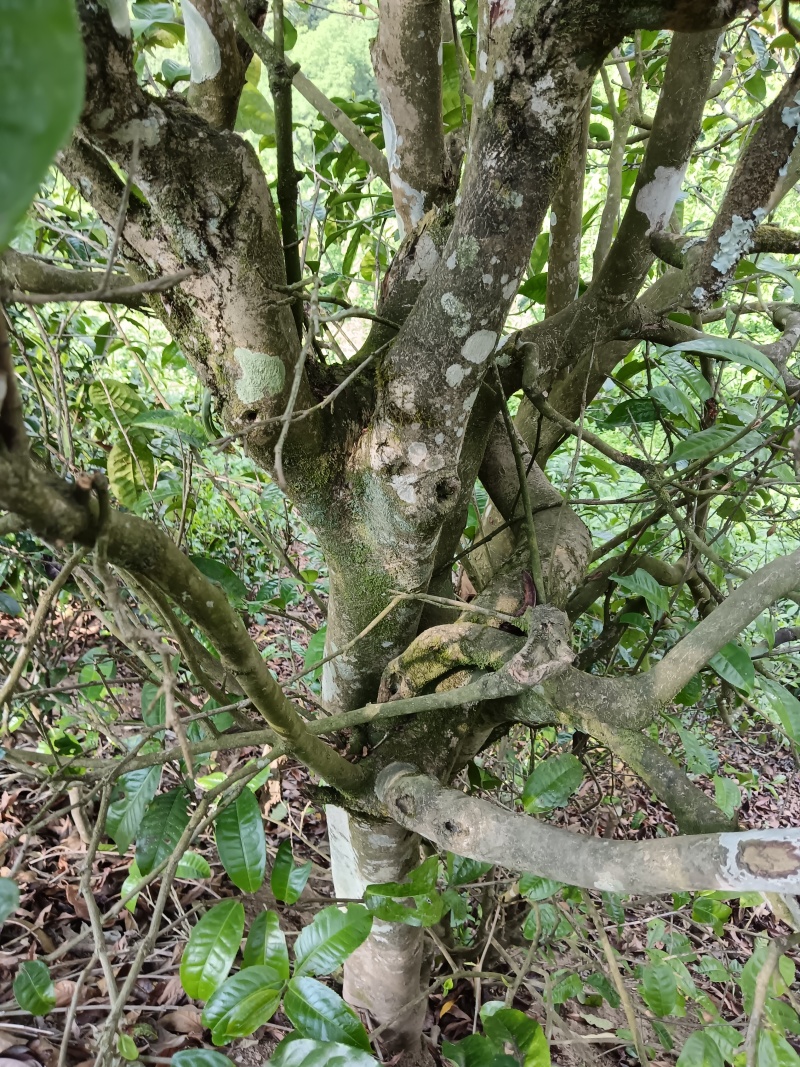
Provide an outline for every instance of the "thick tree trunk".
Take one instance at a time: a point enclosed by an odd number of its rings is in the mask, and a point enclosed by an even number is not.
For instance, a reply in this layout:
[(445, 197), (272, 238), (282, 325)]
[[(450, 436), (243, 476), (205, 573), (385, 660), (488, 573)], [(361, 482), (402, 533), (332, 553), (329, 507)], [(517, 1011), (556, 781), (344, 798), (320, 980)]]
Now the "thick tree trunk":
[[(404, 1053), (403, 1063), (410, 1065), (422, 1061), (421, 1037), (426, 1008), (423, 984), (426, 978), (423, 956), (423, 932), (420, 928), (375, 920), (370, 937), (345, 964), (344, 996), (349, 1003), (368, 1012), (373, 1025), (387, 1027), (382, 1036), (382, 1043), (392, 1054)], [(338, 806), (328, 805), (327, 812), (332, 867), (336, 896), (342, 898), (361, 898), (367, 885), (402, 880), (419, 862), (419, 838), (394, 822), (371, 820), (351, 815)]]

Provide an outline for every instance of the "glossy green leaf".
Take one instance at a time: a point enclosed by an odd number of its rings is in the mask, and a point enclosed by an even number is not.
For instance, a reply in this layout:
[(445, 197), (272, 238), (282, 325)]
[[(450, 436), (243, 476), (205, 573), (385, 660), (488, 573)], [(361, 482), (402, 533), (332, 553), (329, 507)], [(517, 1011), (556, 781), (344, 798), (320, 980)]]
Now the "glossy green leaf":
[(107, 832), (121, 853), (126, 852), (131, 843), (135, 838), (148, 807), (157, 793), (161, 778), (162, 767), (145, 767), (123, 774), (115, 783), (112, 802), (109, 808), (106, 823)]
[(212, 1040), (215, 1045), (224, 1044), (237, 1037), (247, 1036), (270, 1020), (279, 1006), (284, 985), (284, 978), (268, 966), (254, 966), (243, 969), (229, 978), (213, 994), (202, 1012), (202, 1022), (211, 1032)]
[(641, 425), (651, 424), (656, 421), (657, 415), (656, 408), (651, 398), (632, 398), (615, 406), (604, 421), (603, 425), (610, 428), (632, 424)]
[(724, 680), (736, 688), (748, 693), (752, 691), (755, 681), (755, 670), (751, 659), (746, 650), (736, 642), (730, 642), (725, 646), (709, 660), (709, 666)]
[(696, 1031), (689, 1036), (682, 1049), (677, 1062), (678, 1067), (724, 1067), (724, 1061), (717, 1045), (712, 1038), (702, 1031)]
[(297, 939), (295, 947), (295, 976), (329, 974), (340, 965), (365, 941), (371, 930), (373, 917), (362, 904), (348, 904), (345, 912), (333, 905), (317, 913), (312, 922), (304, 928)]
[(208, 578), (220, 585), (226, 594), (236, 603), (244, 602), (247, 598), (247, 588), (240, 578), (225, 564), (213, 558), (197, 555), (192, 555), (189, 560)]
[(48, 968), (45, 963), (39, 960), (30, 960), (20, 963), (17, 975), (13, 983), (13, 992), (19, 1006), (24, 1010), (35, 1016), (45, 1015), (55, 1007), (56, 1000), (54, 984)]
[(519, 1067), (519, 1062), (517, 1058), (504, 1052), (501, 1045), (490, 1038), (477, 1034), (472, 1034), (456, 1043), (444, 1041), (442, 1045), (442, 1051), (447, 1060), (459, 1067)]
[(284, 996), (283, 1010), (298, 1032), (304, 1037), (327, 1042), (336, 1042), (369, 1051), (370, 1045), (366, 1030), (355, 1013), (336, 992), (313, 978), (300, 977), (291, 979)]
[(281, 929), (278, 915), (273, 911), (261, 911), (253, 922), (249, 930), (243, 956), (243, 967), (267, 965), (288, 980), (290, 971), (286, 938)]
[(0, 0), (0, 21), (3, 37), (3, 71), (0, 80), (0, 200), (0, 252), (7, 245), (16, 224), (35, 195), (57, 151), (67, 140), (80, 115), (84, 90), (84, 51), (75, 4), (64, 0)]
[(255, 892), (263, 883), (266, 870), (266, 847), (264, 827), (258, 801), (250, 790), (244, 789), (234, 802), (220, 812), (215, 821), (215, 838), (221, 861), (227, 873), (236, 886), (246, 892)]
[(282, 842), (277, 851), (271, 874), (271, 889), (276, 899), (289, 905), (293, 904), (298, 900), (306, 885), (312, 868), (312, 862), (308, 861), (300, 865), (294, 864), (291, 842), (287, 839)]
[(761, 436), (752, 431), (737, 440), (733, 440), (741, 433), (741, 427), (723, 426), (715, 426), (690, 435), (677, 443), (667, 460), (667, 464), (675, 464), (682, 461), (689, 463), (702, 459), (712, 459), (717, 456), (730, 451), (746, 451), (757, 445)]
[(724, 923), (731, 917), (732, 909), (722, 901), (709, 896), (701, 895), (695, 899), (692, 911), (692, 919), (696, 922), (711, 925), (716, 935), (720, 938), (724, 932)]
[(339, 1043), (324, 1042), (301, 1037), (295, 1034), (291, 1034), (282, 1040), (267, 1063), (269, 1067), (377, 1067), (377, 1061), (367, 1053)]
[(136, 862), (142, 874), (146, 875), (170, 856), (189, 822), (188, 799), (184, 790), (180, 787), (153, 799), (145, 814), (137, 837), (136, 854)]
[(668, 350), (663, 355), (664, 368), (669, 377), (694, 393), (698, 400), (703, 402), (712, 396), (711, 387), (699, 369), (683, 358), (674, 350)]
[(454, 886), (465, 885), (479, 880), (491, 869), (492, 864), (458, 856), (448, 851), (447, 856), (447, 880), (449, 885)]
[(551, 1062), (549, 1045), (541, 1025), (521, 1011), (503, 1006), (495, 1008), (496, 1003), (502, 1005), (502, 1002), (490, 1002), (481, 1009), (481, 1017), (485, 1034), (490, 1038), (502, 1046), (511, 1045), (518, 1056), (522, 1067), (549, 1067)]
[(206, 441), (206, 436), (201, 423), (181, 412), (164, 409), (157, 409), (149, 411), (141, 412), (132, 419), (131, 425), (164, 432), (172, 432), (184, 440), (190, 445), (200, 448)]
[(438, 856), (432, 856), (410, 873), (402, 883), (382, 883), (367, 886), (364, 893), (364, 901), (369, 910), (384, 921), (399, 922), (407, 925), (428, 927), (439, 921), (444, 909), (444, 901), (436, 886), (438, 875)]
[(666, 963), (650, 963), (643, 969), (641, 979), (643, 996), (649, 1008), (658, 1016), (665, 1016), (670, 1015), (676, 1006), (678, 993), (675, 972)]
[(755, 347), (743, 341), (724, 337), (706, 336), (673, 347), (670, 351), (675, 353), (684, 352), (700, 355), (709, 355), (736, 363), (741, 366), (756, 370), (772, 383), (781, 384), (780, 374), (774, 364)]
[(655, 578), (642, 568), (637, 568), (631, 575), (619, 575), (615, 574), (611, 576), (620, 588), (634, 596), (643, 597), (654, 614), (659, 617), (665, 613), (669, 605), (669, 595), (667, 589), (658, 583)]
[(699, 421), (696, 411), (685, 394), (673, 386), (669, 385), (654, 386), (647, 394), (669, 413), (682, 418), (689, 423), (692, 427), (699, 428)]
[(142, 494), (153, 485), (155, 474), (155, 465), (148, 444), (137, 437), (120, 438), (114, 445), (108, 455), (106, 468), (110, 487), (119, 503), (128, 508), (133, 508)]
[(564, 804), (580, 785), (583, 778), (583, 766), (576, 756), (569, 752), (547, 758), (540, 762), (526, 782), (523, 790), (522, 801), (526, 811), (533, 814), (545, 812)]
[(20, 892), (17, 884), (12, 878), (6, 877), (0, 877), (0, 927), (4, 923), (7, 918), (15, 912), (19, 905), (20, 899)]
[(714, 775), (715, 800), (720, 809), (728, 816), (732, 818), (736, 811), (741, 805), (742, 801), (740, 789), (736, 781), (730, 778), (717, 775)]
[(186, 851), (180, 859), (176, 872), (176, 877), (179, 879), (195, 881), (210, 878), (212, 873), (208, 861), (201, 855), (193, 851)]
[(529, 900), (534, 901), (545, 900), (555, 895), (564, 885), (560, 882), (530, 874), (523, 874), (519, 882), (519, 892)]
[(759, 1032), (758, 1040), (756, 1062), (757, 1067), (800, 1067), (800, 1056), (782, 1035), (765, 1028)]
[(245, 917), (243, 904), (235, 900), (225, 900), (213, 906), (194, 927), (183, 953), (180, 968), (181, 983), (188, 996), (194, 999), (206, 1000), (220, 987), (227, 977), (240, 946), (243, 934)]
[(172, 1055), (171, 1060), (171, 1067), (234, 1067), (232, 1061), (226, 1056), (220, 1053), (205, 1049), (186, 1049)]
[(128, 1062), (132, 1062), (138, 1059), (139, 1051), (133, 1038), (128, 1034), (120, 1031), (117, 1035), (117, 1050), (121, 1057)]
[(127, 876), (124, 880), (120, 889), (120, 899), (124, 899), (136, 889), (137, 892), (126, 901), (125, 907), (129, 912), (134, 913), (138, 899), (138, 890), (143, 879), (140, 871), (134, 858), (130, 864)]

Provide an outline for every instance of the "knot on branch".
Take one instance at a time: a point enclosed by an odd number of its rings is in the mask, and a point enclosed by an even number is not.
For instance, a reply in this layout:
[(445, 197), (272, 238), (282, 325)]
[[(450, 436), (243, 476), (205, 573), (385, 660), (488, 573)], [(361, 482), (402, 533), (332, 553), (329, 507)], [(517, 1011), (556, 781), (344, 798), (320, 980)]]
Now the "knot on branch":
[(567, 668), (575, 657), (569, 642), (570, 622), (565, 612), (551, 607), (542, 606), (527, 610), (523, 623), (527, 623), (528, 638), (523, 648), (508, 661), (502, 672), (520, 686), (535, 686)]

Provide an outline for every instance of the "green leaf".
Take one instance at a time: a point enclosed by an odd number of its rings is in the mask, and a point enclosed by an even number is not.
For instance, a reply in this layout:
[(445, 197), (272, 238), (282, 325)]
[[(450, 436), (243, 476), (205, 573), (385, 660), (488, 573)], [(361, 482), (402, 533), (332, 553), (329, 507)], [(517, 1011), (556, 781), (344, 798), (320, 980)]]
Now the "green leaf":
[(243, 88), (239, 103), (235, 126), (236, 132), (244, 132), (249, 131), (259, 136), (266, 137), (274, 137), (275, 129), (274, 111), (268, 101), (256, 86), (247, 81)]
[(703, 694), (703, 685), (701, 676), (698, 674), (693, 677), (679, 692), (674, 699), (676, 703), (686, 707), (693, 706), (699, 701)]
[(723, 902), (710, 896), (700, 895), (695, 900), (692, 911), (692, 919), (696, 922), (712, 926), (716, 935), (722, 938), (724, 931), (724, 923), (730, 918), (732, 911), (730, 907)]
[(683, 392), (670, 385), (663, 385), (655, 387), (649, 391), (648, 395), (667, 411), (674, 415), (682, 418), (695, 428), (699, 427), (699, 419), (691, 403)]
[(151, 682), (145, 682), (142, 687), (141, 696), (141, 708), (143, 721), (149, 727), (164, 725), (166, 721), (166, 699), (162, 687)]
[(667, 717), (680, 736), (686, 755), (687, 766), (692, 774), (699, 774), (712, 775), (718, 766), (719, 759), (716, 753), (701, 742), (691, 730), (686, 729), (676, 717), (668, 716)]
[(755, 681), (755, 670), (751, 659), (746, 650), (736, 642), (730, 642), (725, 646), (709, 660), (709, 666), (724, 680), (736, 688), (748, 693), (752, 691)]
[(548, 1042), (540, 1024), (519, 1010), (504, 1007), (494, 1008), (493, 1005), (501, 1002), (490, 1002), (481, 1009), (481, 1017), (485, 1034), (501, 1046), (512, 1045), (521, 1059), (522, 1067), (550, 1067), (550, 1052)]
[(221, 861), (227, 873), (236, 886), (246, 892), (255, 892), (263, 883), (266, 870), (266, 848), (264, 827), (258, 802), (251, 790), (244, 789), (234, 802), (220, 812), (215, 819), (215, 838)]
[(47, 966), (39, 960), (21, 962), (16, 978), (13, 983), (13, 991), (18, 1004), (24, 1010), (35, 1016), (45, 1015), (55, 1007), (56, 1000), (54, 984)]
[(285, 936), (280, 928), (279, 917), (274, 911), (261, 911), (253, 922), (249, 931), (243, 954), (243, 967), (258, 966), (268, 966), (288, 980), (290, 971), (288, 953)]
[(770, 708), (781, 724), (787, 735), (794, 743), (800, 745), (800, 702), (791, 692), (778, 682), (772, 679), (760, 676), (759, 685), (767, 701)]
[[(304, 657), (304, 669), (307, 670), (324, 658), (325, 652), (325, 644), (327, 632), (327, 624), (323, 624), (312, 636), (309, 641)], [(320, 667), (314, 672), (315, 677), (321, 674), (322, 668)]]
[(147, 443), (139, 438), (130, 436), (116, 441), (108, 455), (106, 467), (111, 490), (123, 507), (134, 508), (141, 494), (153, 486), (155, 474), (155, 464)]
[(333, 1041), (369, 1052), (370, 1044), (366, 1030), (354, 1011), (332, 990), (315, 979), (308, 977), (300, 977), (291, 980), (284, 996), (283, 1010), (298, 1032), (304, 1037), (327, 1042)]
[(138, 890), (143, 879), (140, 871), (134, 858), (130, 864), (127, 876), (124, 880), (120, 889), (120, 899), (126, 898), (133, 890), (137, 890), (134, 896), (130, 897), (124, 906), (129, 912), (134, 913), (138, 899)]
[(247, 598), (247, 588), (238, 576), (226, 565), (212, 558), (198, 555), (194, 555), (189, 557), (194, 566), (209, 579), (217, 583), (234, 603), (244, 602)]
[(22, 607), (16, 599), (8, 594), (0, 591), (0, 612), (7, 614), (13, 617), (20, 617), (22, 614)]
[(674, 353), (683, 352), (700, 355), (709, 355), (734, 362), (741, 366), (756, 370), (774, 384), (782, 385), (780, 375), (774, 364), (755, 347), (743, 341), (722, 337), (708, 336), (673, 346), (669, 351)]
[(236, 1067), (226, 1055), (210, 1050), (201, 1049), (187, 1049), (174, 1054), (171, 1058), (171, 1067)]
[(120, 1032), (117, 1035), (117, 1050), (121, 1057), (130, 1062), (137, 1060), (139, 1055), (139, 1051), (133, 1038), (128, 1034)]
[(271, 889), (277, 900), (290, 905), (295, 903), (299, 898), (308, 880), (312, 867), (312, 862), (308, 861), (298, 866), (294, 864), (291, 842), (287, 839), (282, 842), (277, 851), (271, 875)]
[(97, 379), (89, 385), (88, 395), (90, 403), (98, 414), (116, 426), (118, 422), (126, 427), (144, 408), (144, 404), (136, 390), (129, 384), (112, 379)]
[(35, 195), (58, 149), (65, 143), (80, 115), (84, 90), (84, 54), (79, 23), (74, 3), (63, 0), (4, 0), (0, 6), (0, 22), (3, 28), (3, 73), (0, 79), (0, 207), (0, 252), (7, 245), (16, 224)]
[(377, 1061), (366, 1053), (343, 1044), (318, 1041), (300, 1037), (294, 1034), (290, 1034), (280, 1042), (265, 1067), (377, 1067)]
[(15, 912), (19, 905), (20, 899), (19, 889), (16, 882), (12, 878), (4, 877), (0, 877), (0, 927), (9, 916)]
[(289, 51), (294, 48), (297, 41), (297, 31), (291, 21), (284, 15), (283, 18), (284, 48), (285, 51)]
[(771, 1030), (764, 1028), (759, 1033), (758, 1040), (756, 1062), (757, 1067), (800, 1067), (800, 1056), (783, 1036)]
[(478, 880), (491, 869), (492, 864), (463, 857), (447, 852), (447, 880), (449, 885), (454, 886), (464, 885)]
[(546, 759), (540, 762), (526, 782), (523, 792), (522, 801), (526, 811), (533, 814), (545, 812), (565, 804), (581, 783), (583, 778), (583, 767), (579, 759), (570, 753), (564, 753)]
[(501, 1046), (488, 1037), (476, 1034), (472, 1034), (457, 1043), (442, 1042), (442, 1051), (444, 1056), (458, 1067), (519, 1067), (517, 1058), (504, 1053)]
[(547, 899), (553, 896), (563, 887), (563, 883), (530, 874), (523, 874), (519, 882), (519, 893), (531, 901), (539, 901)]
[(717, 1045), (709, 1035), (702, 1031), (696, 1031), (690, 1035), (683, 1047), (677, 1062), (677, 1067), (724, 1067), (724, 1061)]
[(698, 399), (703, 402), (712, 396), (712, 389), (708, 382), (700, 371), (690, 363), (677, 354), (674, 350), (667, 350), (663, 355), (665, 369), (669, 377), (676, 379), (687, 388), (693, 392)]
[(657, 417), (655, 406), (650, 398), (632, 398), (615, 406), (603, 422), (604, 426), (611, 428), (619, 426), (634, 424), (639, 425), (654, 423)]
[(596, 141), (609, 141), (612, 139), (608, 128), (601, 123), (597, 122), (592, 122), (589, 126), (589, 136)]
[(367, 938), (371, 930), (373, 917), (362, 904), (348, 904), (345, 912), (334, 906), (330, 906), (317, 913), (312, 922), (304, 928), (297, 939), (295, 947), (295, 977), (306, 975), (324, 975), (330, 973), (344, 962)]
[(191, 446), (200, 447), (206, 442), (206, 436), (202, 425), (190, 416), (173, 410), (156, 409), (138, 414), (131, 420), (131, 425), (161, 431), (171, 431), (184, 440)]
[(664, 963), (651, 963), (644, 968), (641, 976), (643, 996), (648, 1006), (658, 1016), (665, 1016), (670, 1015), (676, 1006), (678, 993), (675, 974), (671, 967)]
[(234, 900), (225, 900), (213, 906), (194, 927), (182, 955), (180, 970), (181, 983), (187, 995), (193, 999), (206, 1000), (220, 987), (227, 977), (240, 946), (244, 930), (245, 912), (241, 902)]
[(147, 875), (171, 855), (189, 822), (188, 799), (183, 788), (179, 787), (154, 799), (149, 806), (145, 814), (137, 837), (136, 862), (142, 874)]
[(284, 985), (284, 978), (269, 966), (253, 966), (244, 969), (229, 978), (213, 993), (202, 1013), (202, 1022), (211, 1032), (212, 1041), (216, 1045), (224, 1044), (237, 1037), (247, 1036), (270, 1020), (279, 1006)]
[(112, 795), (114, 799), (109, 807), (106, 823), (106, 830), (121, 853), (125, 853), (136, 836), (146, 811), (156, 794), (161, 780), (161, 766), (140, 768), (122, 775), (115, 784)]
[(178, 864), (175, 876), (179, 879), (195, 881), (210, 878), (212, 873), (208, 861), (201, 855), (193, 851), (188, 851), (183, 854)]
[(689, 435), (677, 443), (666, 462), (671, 465), (683, 461), (688, 463), (705, 458), (712, 458), (730, 451), (747, 451), (754, 446), (759, 435), (751, 432), (734, 443), (733, 439), (741, 432), (741, 427), (716, 426)]
[(730, 778), (714, 775), (715, 800), (718, 806), (728, 817), (732, 818), (736, 811), (740, 807), (742, 802), (740, 789), (736, 781)]
[(642, 596), (657, 617), (661, 617), (666, 611), (669, 605), (669, 596), (666, 588), (659, 584), (653, 576), (641, 568), (637, 568), (631, 575), (611, 575), (619, 587), (634, 596)]
[(758, 270), (772, 274), (779, 278), (792, 288), (793, 292), (793, 298), (795, 303), (800, 303), (800, 280), (797, 276), (787, 269), (785, 265), (776, 260), (772, 257), (767, 255), (762, 255), (758, 261)]
[(438, 856), (431, 856), (408, 875), (403, 883), (383, 883), (367, 886), (364, 893), (364, 901), (370, 911), (384, 921), (404, 923), (408, 925), (428, 927), (438, 922), (444, 909), (444, 902), (436, 887), (438, 876)]

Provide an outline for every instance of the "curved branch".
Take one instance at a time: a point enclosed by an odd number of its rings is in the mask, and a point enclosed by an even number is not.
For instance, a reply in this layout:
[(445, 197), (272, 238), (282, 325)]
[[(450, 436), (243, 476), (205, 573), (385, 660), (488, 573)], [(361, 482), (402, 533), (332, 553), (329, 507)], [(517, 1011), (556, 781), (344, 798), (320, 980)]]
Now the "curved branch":
[(488, 802), (445, 787), (406, 764), (392, 764), (378, 776), (375, 793), (393, 820), (455, 854), (521, 871), (529, 871), (573, 886), (624, 893), (665, 893), (680, 890), (717, 890), (792, 893), (800, 892), (800, 829), (777, 829), (680, 837), (639, 842), (623, 842), (589, 837), (556, 828), (527, 816), (512, 814)]

